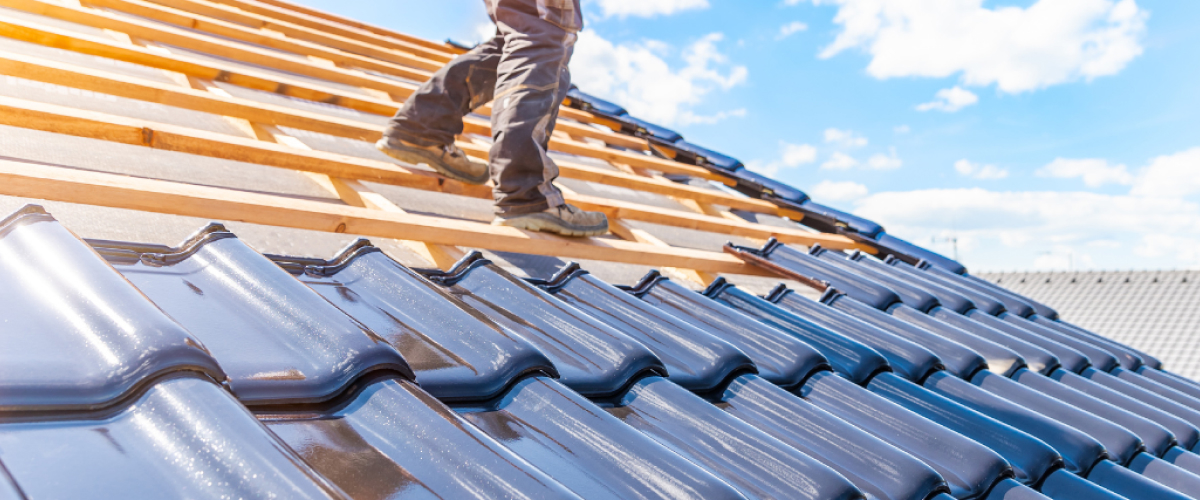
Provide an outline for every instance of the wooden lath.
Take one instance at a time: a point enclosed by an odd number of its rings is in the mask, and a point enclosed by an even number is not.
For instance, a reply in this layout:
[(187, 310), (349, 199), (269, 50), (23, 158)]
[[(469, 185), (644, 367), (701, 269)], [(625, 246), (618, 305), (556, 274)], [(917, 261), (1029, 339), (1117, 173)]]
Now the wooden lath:
[[(491, 191), (488, 187), (466, 185), (427, 171), (407, 168), (396, 164), (307, 149), (299, 149), (257, 140), (245, 139), (212, 132), (7, 97), (0, 97), (0, 124), (218, 158), (328, 175), (333, 177), (364, 180), (418, 189), (490, 199)], [(851, 248), (855, 245), (844, 237), (731, 220), (723, 218), (589, 196), (573, 195), (567, 199), (583, 208), (601, 211), (613, 217), (733, 235), (761, 238), (775, 237), (785, 242), (809, 245), (818, 243), (831, 248)], [(206, 92), (157, 84), (157, 91), (173, 95), (183, 95), (201, 103), (231, 99)], [(252, 114), (226, 113), (218, 106), (210, 106), (208, 111), (264, 124)], [(0, 54), (0, 70), (7, 72), (15, 56)], [(154, 92), (145, 91), (139, 97), (154, 97)], [(102, 92), (104, 88), (97, 90), (84, 85), (76, 87)]]
[(367, 236), (401, 239), (419, 238), (429, 243), (467, 246), (492, 250), (579, 259), (599, 260), (649, 266), (678, 266), (720, 273), (763, 275), (762, 271), (724, 253), (651, 245), (599, 238), (566, 238), (475, 222), (399, 213), (249, 192), (86, 171), (0, 159), (0, 193), (6, 195), (170, 214), (330, 232), (361, 234)]
[[(435, 44), (349, 24), (283, 2), (248, 0), (89, 0), (56, 4), (34, 0), (0, 0), (2, 6), (103, 29), (113, 37), (101, 38), (0, 16), (1, 36), (166, 70), (177, 86), (0, 52), (0, 72), (40, 81), (225, 116), (247, 135), (243, 138), (16, 99), (0, 98), (0, 123), (91, 138), (302, 171), (347, 206), (232, 190), (45, 167), (18, 173), (0, 170), (0, 193), (22, 196), (399, 239), (441, 267), (464, 253), (456, 245), (502, 251), (660, 266), (685, 279), (705, 284), (718, 273), (762, 273), (724, 254), (672, 247), (650, 232), (629, 227), (625, 221), (640, 221), (755, 239), (774, 237), (787, 242), (847, 249), (859, 246), (845, 237), (753, 223), (729, 213), (725, 207), (801, 219), (799, 215), (760, 200), (668, 181), (659, 172), (730, 182), (704, 169), (646, 155), (647, 141), (587, 125), (604, 121), (575, 109), (563, 108), (562, 116), (582, 122), (562, 121), (551, 142), (553, 150), (610, 162), (614, 170), (567, 161), (560, 162), (563, 176), (669, 196), (689, 210), (672, 210), (568, 192), (567, 200), (586, 209), (602, 211), (612, 219), (613, 233), (629, 241), (600, 238), (570, 239), (483, 224), (412, 215), (371, 190), (361, 180), (481, 198), (490, 198), (489, 188), (461, 184), (428, 172), (390, 163), (316, 151), (275, 127), (282, 126), (364, 141), (379, 138), (382, 126), (234, 97), (214, 84), (214, 80), (388, 117), (417, 86), (385, 75), (421, 81), (458, 51)], [(297, 78), (177, 52), (172, 46), (308, 77)], [(470, 155), (487, 158), (487, 144), (473, 139), (458, 142)], [(464, 125), (467, 133), (490, 136), (490, 125), (470, 116)], [(153, 19), (182, 29), (89, 7), (84, 4)], [(350, 92), (335, 84), (356, 86), (361, 92)], [(256, 45), (288, 51), (306, 58), (273, 51)]]
[[(365, 139), (371, 130), (348, 120), (245, 100), (217, 99), (210, 95), (196, 95), (160, 84), (88, 69), (74, 68), (61, 63), (40, 61), (35, 58), (14, 55), (6, 59), (7, 73), (47, 82), (176, 106), (203, 110), (219, 114), (234, 115), (255, 121), (299, 128), (338, 136)], [(25, 39), (42, 41), (49, 45), (94, 55), (107, 56), (117, 52), (121, 60), (138, 63), (210, 81), (214, 75), (232, 79), (217, 68), (207, 68), (185, 60), (169, 58), (158, 52), (141, 47), (123, 46), (114, 41), (76, 37), (66, 38), (42, 29), (27, 28), (0, 20), (0, 34), (20, 35)], [(566, 177), (685, 198), (699, 197), (708, 202), (757, 213), (787, 215), (770, 203), (674, 183), (657, 181), (600, 168), (565, 161), (560, 163)], [(466, 148), (480, 156), (487, 154), (481, 147), (466, 143)], [(293, 95), (302, 87), (282, 83), (278, 85)], [(251, 88), (262, 89), (261, 80), (253, 80)], [(304, 93), (308, 97), (321, 97)]]
[[(0, 6), (23, 10), (99, 28), (121, 32), (128, 35), (250, 62), (277, 69), (395, 94), (410, 95), (416, 86), (346, 68), (326, 65), (187, 31), (148, 23), (135, 18), (126, 18), (99, 10), (50, 4), (37, 0), (0, 0)], [(641, 154), (556, 138), (551, 140), (551, 149), (571, 154), (627, 163), (633, 166), (686, 175), (727, 183), (725, 178), (701, 168)], [(221, 20), (211, 20), (203, 23), (184, 12), (137, 0), (96, 0), (111, 8), (123, 7), (132, 13), (157, 19), (161, 21), (225, 36), (246, 32), (247, 28)], [(296, 42), (282, 43), (287, 38), (280, 35), (268, 35), (255, 32), (255, 41), (265, 43), (260, 37), (275, 41), (274, 46), (284, 45), (298, 50), (315, 44)], [(562, 130), (603, 140), (616, 134), (598, 134), (584, 126), (565, 125)], [(10, 23), (14, 38), (24, 35), (27, 40), (42, 40), (20, 23)], [(469, 118), (465, 121), (471, 132), (490, 135), (490, 124)], [(390, 72), (393, 76), (427, 78), (429, 73)], [(42, 28), (40, 34), (50, 34), (55, 30)], [(480, 112), (490, 113), (490, 108), (485, 106)], [(366, 57), (349, 54), (356, 60)], [(387, 68), (370, 68), (383, 72)], [(645, 145), (644, 139), (634, 144)], [(621, 139), (628, 145), (629, 139)]]
[[(104, 38), (90, 36), (32, 22), (8, 20), (0, 14), (0, 36), (175, 72), (198, 78), (224, 82), (252, 89), (335, 105), (382, 116), (392, 116), (400, 106), (389, 94), (373, 89), (361, 88), (365, 91), (375, 90), (372, 95), (350, 92), (336, 87), (239, 66), (190, 56), (155, 46), (137, 46)], [(636, 150), (645, 150), (648, 146), (645, 140), (623, 135), (581, 124), (564, 121), (557, 127), (571, 135), (595, 139), (613, 145)], [(490, 135), (490, 124), (473, 118), (466, 121), (467, 132)]]

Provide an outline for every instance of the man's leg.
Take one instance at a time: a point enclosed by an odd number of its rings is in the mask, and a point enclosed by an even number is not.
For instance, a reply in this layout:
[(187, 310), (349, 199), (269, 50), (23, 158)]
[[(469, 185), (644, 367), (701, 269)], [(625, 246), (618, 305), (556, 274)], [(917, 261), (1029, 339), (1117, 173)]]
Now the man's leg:
[(496, 88), (497, 66), (501, 59), (504, 40), (499, 35), (456, 58), (438, 71), (413, 94), (390, 121), (377, 147), (394, 158), (411, 163), (426, 163), (444, 175), (473, 184), (484, 184), (488, 177), (487, 166), (481, 162), (473, 161), (454, 145), (455, 137), (463, 132), (463, 117), (479, 106), (490, 101)]
[(602, 234), (607, 231), (607, 222), (602, 214), (582, 212), (566, 205), (561, 193), (553, 184), (559, 173), (558, 167), (546, 152), (560, 105), (570, 84), (568, 65), (577, 34), (539, 17), (536, 0), (493, 0), (493, 17), (505, 42), (498, 70), (492, 117), (493, 141), (490, 157), (498, 224), (576, 235)]

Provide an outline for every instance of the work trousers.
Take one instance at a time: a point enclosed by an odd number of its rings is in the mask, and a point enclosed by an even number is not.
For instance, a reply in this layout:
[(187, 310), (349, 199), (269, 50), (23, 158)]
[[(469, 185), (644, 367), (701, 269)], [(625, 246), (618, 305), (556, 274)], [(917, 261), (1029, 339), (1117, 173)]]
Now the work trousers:
[(549, 142), (561, 104), (570, 85), (568, 65), (582, 21), (580, 17), (578, 0), (485, 0), (491, 18), (497, 28), (496, 36), (455, 59), (437, 72), (410, 97), (390, 122), (386, 135), (422, 146), (449, 145), (463, 130), (463, 117), (488, 102), (493, 102), (491, 120), (493, 144), (490, 151), (489, 167), (497, 213), (511, 215), (541, 211), (564, 203), (562, 194), (553, 184), (560, 170), (547, 153)]

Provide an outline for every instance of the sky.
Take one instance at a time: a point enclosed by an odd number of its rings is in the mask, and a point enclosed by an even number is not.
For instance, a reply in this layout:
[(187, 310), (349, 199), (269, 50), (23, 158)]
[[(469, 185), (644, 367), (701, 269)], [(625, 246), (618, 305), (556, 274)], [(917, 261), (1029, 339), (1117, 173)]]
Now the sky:
[[(973, 271), (1200, 268), (1200, 28), (1200, 1), (1162, 0), (583, 0), (585, 23), (571, 65), (574, 81), (583, 91), (615, 101), (640, 118), (677, 130), (690, 141), (737, 158), (753, 169), (805, 190), (814, 200), (880, 222), (892, 234), (959, 259)], [(303, 3), (429, 39), (475, 43), (493, 33), (481, 0), (299, 0)]]

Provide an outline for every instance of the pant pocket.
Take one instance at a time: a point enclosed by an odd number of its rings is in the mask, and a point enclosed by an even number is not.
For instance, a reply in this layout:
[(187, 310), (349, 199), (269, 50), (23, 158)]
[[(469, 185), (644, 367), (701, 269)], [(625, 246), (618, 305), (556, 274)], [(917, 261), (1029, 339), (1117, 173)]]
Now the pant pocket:
[(583, 27), (583, 20), (579, 0), (537, 0), (537, 8), (539, 17), (546, 21), (556, 25), (570, 32), (579, 32)]

